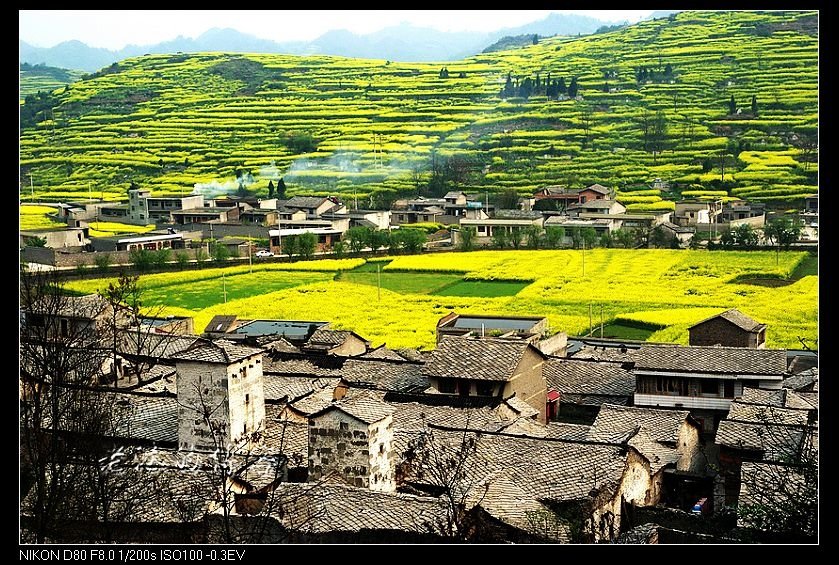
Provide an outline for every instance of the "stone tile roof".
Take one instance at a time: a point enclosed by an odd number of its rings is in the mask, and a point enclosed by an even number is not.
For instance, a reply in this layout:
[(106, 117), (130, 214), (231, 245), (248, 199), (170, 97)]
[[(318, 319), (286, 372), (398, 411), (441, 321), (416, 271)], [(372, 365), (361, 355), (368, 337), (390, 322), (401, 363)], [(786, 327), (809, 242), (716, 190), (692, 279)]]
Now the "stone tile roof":
[[(334, 388), (328, 386), (317, 390), (293, 402), (289, 406), (299, 413), (306, 417), (310, 417), (325, 410), (333, 404), (334, 392)], [(356, 389), (349, 389), (347, 393), (349, 395), (356, 393)]]
[(818, 368), (814, 367), (793, 375), (784, 379), (781, 386), (784, 388), (800, 391), (808, 389), (817, 384), (818, 380)]
[(369, 359), (378, 359), (400, 361), (405, 361), (406, 359), (394, 351), (383, 345), (379, 347), (368, 351), (364, 354), (360, 356), (360, 358)]
[(769, 461), (777, 461), (794, 456), (805, 437), (804, 426), (774, 426), (750, 422), (744, 422), (729, 420), (724, 420), (719, 423), (715, 438), (715, 443), (734, 449), (756, 451), (762, 452), (763, 459)]
[(381, 400), (379, 397), (366, 391), (355, 394), (346, 396), (341, 400), (333, 404), (334, 407), (360, 420), (365, 423), (370, 424), (380, 421), (395, 412), (395, 408)]
[(818, 392), (797, 392), (788, 388), (784, 388), (777, 390), (770, 390), (748, 387), (746, 387), (737, 402), (744, 404), (749, 404), (770, 406), (780, 408), (786, 408), (804, 410), (812, 410), (818, 408)]
[(265, 342), (260, 345), (267, 351), (273, 353), (292, 353), (296, 354), (300, 352), (299, 348), (295, 346), (285, 339), (286, 338), (271, 336), (264, 336), (267, 338)]
[(563, 394), (579, 394), (613, 396), (632, 396), (635, 391), (635, 378), (632, 373), (616, 365), (582, 361), (557, 359), (552, 358), (545, 363), (543, 371), (548, 388), (552, 388)]
[(606, 404), (602, 406), (592, 426), (587, 439), (591, 441), (614, 442), (620, 443), (635, 433), (639, 427), (645, 429), (654, 441), (673, 443), (677, 442), (680, 428), (688, 417), (690, 412), (683, 410), (669, 410), (611, 405)]
[(317, 208), (327, 199), (323, 197), (315, 197), (295, 196), (283, 203), (286, 208)]
[(598, 192), (602, 194), (608, 194), (610, 193), (610, 189), (602, 185), (596, 183), (585, 188), (589, 189), (587, 190), (592, 190)]
[(59, 299), (42, 298), (32, 303), (31, 312), (40, 314), (60, 316), (70, 318), (81, 318), (94, 319), (110, 311), (110, 306), (107, 300), (98, 294), (90, 294), (82, 296), (64, 296)]
[(783, 375), (786, 371), (786, 350), (755, 349), (735, 347), (705, 346), (645, 345), (640, 348), (635, 356), (635, 370), (648, 370), (729, 374), (744, 375)]
[(330, 393), (339, 382), (339, 378), (325, 378), (317, 377), (264, 375), (263, 382), (264, 396), (267, 401), (284, 401), (292, 403), (314, 392), (329, 387)]
[(449, 377), (496, 381), (507, 381), (512, 377), (527, 348), (532, 346), (520, 340), (511, 340), (484, 338), (445, 337), (431, 355), (423, 370), (423, 374), (433, 377)]
[(306, 343), (306, 347), (319, 346), (337, 346), (343, 344), (350, 336), (352, 332), (344, 330), (335, 330), (320, 328), (318, 328), (309, 338)]
[(504, 401), (509, 406), (523, 418), (531, 418), (534, 416), (538, 416), (539, 411), (535, 409), (517, 396), (514, 396)]
[[(745, 461), (741, 467), (741, 476), (738, 506), (755, 505), (777, 507), (787, 507), (791, 502), (802, 503), (814, 490), (806, 487), (804, 474), (791, 466), (782, 466), (770, 463)], [(752, 523), (749, 513), (739, 511), (737, 525), (741, 527), (760, 527), (760, 524)], [(779, 488), (779, 483), (783, 483), (783, 488)]]
[(254, 448), (254, 453), (281, 453), (289, 458), (289, 467), (305, 467), (308, 463), (308, 423), (283, 418), (282, 413), (284, 407), (273, 405), (266, 405), (265, 426), (262, 443)]
[(312, 359), (289, 358), (289, 359), (266, 356), (263, 361), (263, 374), (291, 375), (308, 376), (331, 377), (339, 376), (339, 371), (333, 367), (325, 367), (314, 363)]
[(758, 322), (747, 316), (735, 308), (733, 308), (705, 319), (689, 327), (689, 329), (694, 328), (716, 318), (721, 318), (748, 332), (757, 332), (765, 328), (767, 326)]
[(279, 485), (276, 492), (279, 501), (271, 512), (287, 529), (303, 533), (352, 532), (371, 530), (427, 533), (445, 517), (445, 509), (439, 499), (402, 494), (392, 494), (335, 484), (314, 484), (284, 483)]
[(128, 394), (115, 394), (116, 423), (116, 433), (119, 437), (163, 443), (178, 444), (178, 406), (177, 399), (172, 397), (157, 397)]
[(120, 335), (118, 346), (120, 353), (124, 355), (141, 356), (162, 359), (172, 359), (176, 355), (186, 350), (201, 338), (194, 336), (188, 336), (164, 334), (156, 334), (147, 332), (123, 331)]
[(594, 361), (620, 363), (633, 363), (640, 349), (627, 348), (623, 351), (618, 347), (611, 347), (599, 346), (591, 344), (584, 344), (575, 352), (571, 356), (573, 360), (588, 361)]
[(576, 203), (568, 206), (568, 210), (591, 208), (609, 209), (617, 202), (609, 199), (598, 199), (596, 200), (592, 200), (582, 203)]
[(641, 427), (637, 433), (631, 437), (627, 443), (641, 453), (649, 461), (651, 474), (656, 474), (659, 470), (668, 465), (675, 465), (681, 457), (675, 448), (664, 444), (657, 440), (654, 434), (650, 432), (647, 428)]
[(173, 396), (177, 394), (177, 381), (175, 368), (167, 365), (156, 364), (149, 370), (145, 372), (143, 378), (146, 383), (131, 390), (132, 393), (143, 393), (155, 395), (168, 395)]
[(228, 364), (237, 362), (258, 354), (263, 353), (262, 349), (236, 344), (227, 340), (217, 340), (212, 342), (204, 339), (197, 341), (187, 349), (171, 357), (177, 360), (194, 361), (212, 363)]
[(727, 419), (742, 422), (751, 422), (763, 424), (774, 424), (795, 425), (802, 426), (807, 425), (808, 419), (807, 410), (791, 409), (771, 405), (751, 404), (738, 401), (733, 401), (730, 405)]
[(339, 372), (346, 382), (358, 386), (364, 386), (382, 390), (401, 392), (411, 392), (425, 390), (430, 384), (428, 378), (422, 374), (422, 365), (414, 363), (398, 363), (386, 361), (369, 360), (353, 358), (348, 358)]

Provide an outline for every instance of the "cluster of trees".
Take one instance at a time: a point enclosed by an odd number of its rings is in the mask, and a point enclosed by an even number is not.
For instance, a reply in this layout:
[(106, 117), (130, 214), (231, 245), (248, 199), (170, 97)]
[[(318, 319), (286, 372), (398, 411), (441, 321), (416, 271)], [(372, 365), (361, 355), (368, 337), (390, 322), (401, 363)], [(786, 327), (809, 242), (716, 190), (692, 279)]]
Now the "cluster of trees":
[(672, 79), (674, 75), (673, 66), (668, 62), (662, 69), (660, 60), (658, 68), (645, 67), (637, 67), (635, 70), (635, 77), (638, 84), (642, 84), (650, 81), (653, 82), (659, 82), (668, 81)]
[[(728, 105), (728, 111), (729, 115), (736, 115), (740, 109), (733, 94), (732, 94), (729, 100)], [(759, 114), (759, 109), (757, 100), (756, 95), (752, 95), (751, 100), (751, 115), (756, 118)]]
[(566, 84), (565, 78), (552, 79), (549, 72), (544, 81), (541, 78), (540, 73), (536, 73), (535, 79), (528, 76), (522, 79), (518, 77), (514, 78), (508, 73), (505, 84), (498, 95), (502, 98), (519, 97), (527, 99), (531, 96), (543, 95), (551, 99), (556, 99), (563, 95), (569, 98), (576, 98), (580, 88), (576, 76), (570, 79), (570, 83)]
[[(560, 226), (549, 226), (543, 229), (536, 226), (515, 227), (508, 231), (503, 229), (495, 229), (491, 237), (491, 245), (498, 249), (512, 248), (517, 249), (521, 248), (534, 249), (559, 249), (569, 247), (566, 243), (566, 239), (570, 238), (570, 248), (575, 249), (585, 248), (589, 249), (597, 246), (609, 248), (613, 247), (630, 248), (646, 244), (647, 236), (643, 230), (630, 230), (618, 229), (611, 233), (606, 232), (600, 235), (591, 227), (566, 229)], [(460, 249), (464, 251), (473, 250), (476, 246), (477, 232), (474, 226), (465, 226), (460, 231)]]
[(465, 185), (479, 182), (483, 165), (469, 157), (458, 155), (443, 157), (432, 151), (430, 162), (427, 166), (418, 164), (411, 169), (411, 181), (415, 188), (418, 195), (438, 198), (449, 192)]
[(310, 233), (304, 233), (302, 234), (285, 236), (282, 240), (282, 252), (287, 255), (292, 259), (296, 257), (304, 259), (312, 259), (317, 248), (318, 238), (316, 234)]
[(342, 241), (336, 244), (333, 249), (339, 257), (348, 251), (356, 255), (360, 254), (363, 250), (368, 249), (375, 251), (385, 248), (391, 253), (406, 253), (411, 254), (421, 252), (427, 240), (426, 234), (423, 230), (406, 228), (397, 229), (388, 231), (359, 226), (348, 229), (343, 236)]
[[(450, 75), (449, 74), (449, 70), (445, 67), (444, 67), (440, 69), (439, 74), (439, 78), (442, 79), (448, 79)], [(460, 71), (457, 76), (459, 78), (466, 78), (466, 74), (465, 71)]]
[(759, 236), (756, 230), (750, 224), (742, 224), (733, 229), (727, 228), (720, 236), (720, 244), (723, 249), (744, 248), (750, 248), (756, 246), (759, 241)]
[(276, 188), (272, 180), (269, 180), (268, 189), (268, 199), (275, 197), (279, 199), (286, 199), (286, 185), (282, 177), (277, 180)]
[(52, 116), (52, 108), (58, 104), (57, 99), (53, 96), (51, 92), (40, 91), (36, 94), (31, 94), (26, 96), (24, 100), (24, 104), (20, 106), (20, 130), (34, 126), (39, 122), (43, 121)]

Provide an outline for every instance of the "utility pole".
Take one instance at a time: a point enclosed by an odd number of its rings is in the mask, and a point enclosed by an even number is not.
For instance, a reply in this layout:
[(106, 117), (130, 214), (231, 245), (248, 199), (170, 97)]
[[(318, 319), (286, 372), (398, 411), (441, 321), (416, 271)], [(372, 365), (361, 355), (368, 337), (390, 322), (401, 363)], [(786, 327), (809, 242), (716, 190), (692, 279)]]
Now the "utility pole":
[(381, 267), (379, 263), (377, 263), (377, 291), (378, 301), (382, 300), (381, 299)]
[(34, 186), (33, 177), (30, 171), (30, 180), (31, 196), (31, 200), (34, 204)]
[(604, 324), (603, 315), (603, 305), (601, 302), (600, 307), (600, 338), (603, 339), (603, 328)]
[(592, 305), (593, 304), (589, 303), (589, 331), (588, 336), (592, 336), (593, 334), (592, 312)]
[(585, 240), (583, 240), (582, 245), (582, 274), (584, 278), (585, 276)]
[(227, 299), (226, 282), (225, 278), (224, 271), (222, 271), (223, 291), (223, 296), (224, 302), (226, 305)]

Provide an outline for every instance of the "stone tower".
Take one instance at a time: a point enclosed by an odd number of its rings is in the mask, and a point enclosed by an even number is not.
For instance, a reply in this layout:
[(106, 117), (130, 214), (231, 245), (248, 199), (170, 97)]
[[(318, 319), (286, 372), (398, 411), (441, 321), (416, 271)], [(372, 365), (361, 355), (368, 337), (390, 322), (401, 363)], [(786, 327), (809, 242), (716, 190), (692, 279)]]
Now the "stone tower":
[(263, 385), (262, 350), (237, 344), (224, 340), (215, 341), (199, 340), (187, 349), (173, 356), (175, 361), (178, 404), (178, 444), (180, 450), (210, 451), (238, 448), (253, 432), (264, 431), (265, 410)]
[(351, 485), (378, 491), (393, 492), (396, 488), (396, 455), (393, 445), (393, 434), (392, 415), (395, 409), (366, 391), (348, 396), (331, 404), (309, 417), (309, 482), (316, 481), (330, 474), (340, 475), (344, 481)]

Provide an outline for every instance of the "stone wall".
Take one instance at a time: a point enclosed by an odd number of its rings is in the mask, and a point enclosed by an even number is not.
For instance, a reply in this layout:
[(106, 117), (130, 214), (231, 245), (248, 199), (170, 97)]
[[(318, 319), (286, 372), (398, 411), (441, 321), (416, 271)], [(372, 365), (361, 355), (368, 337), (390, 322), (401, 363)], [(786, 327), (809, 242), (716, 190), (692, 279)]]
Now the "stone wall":
[(309, 435), (309, 482), (315, 482), (334, 470), (350, 484), (359, 487), (368, 487), (370, 483), (370, 449), (371, 441), (367, 424), (337, 409), (334, 408), (310, 418)]
[(546, 423), (546, 395), (547, 391), (545, 379), (543, 375), (543, 358), (528, 346), (516, 370), (516, 374), (506, 384), (502, 394), (505, 399), (514, 394), (539, 412), (538, 419), (540, 423)]
[(738, 347), (744, 347), (757, 348), (756, 334), (748, 332), (721, 318), (714, 318), (689, 329), (689, 344), (693, 346), (712, 346), (718, 344), (725, 346)]
[(369, 486), (371, 490), (392, 492), (396, 490), (395, 472), (397, 455), (393, 448), (393, 435), (392, 416), (388, 415), (384, 419), (372, 424), (368, 427), (369, 437), (370, 469), (370, 481)]

